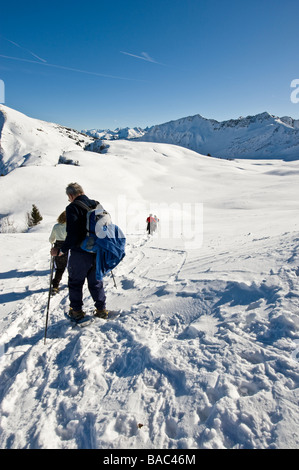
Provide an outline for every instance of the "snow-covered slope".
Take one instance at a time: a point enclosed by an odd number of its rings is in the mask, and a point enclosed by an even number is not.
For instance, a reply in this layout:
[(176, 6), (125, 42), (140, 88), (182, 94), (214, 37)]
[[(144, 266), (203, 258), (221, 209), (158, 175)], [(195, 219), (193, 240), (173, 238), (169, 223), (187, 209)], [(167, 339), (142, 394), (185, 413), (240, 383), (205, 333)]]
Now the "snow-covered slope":
[[(64, 155), (68, 160), (77, 161), (77, 165), (35, 165), (19, 167), (0, 179), (0, 214), (7, 214), (15, 224), (35, 202), (43, 217), (42, 223), (27, 233), (0, 233), (0, 448), (111, 449), (191, 449), (214, 448), (299, 448), (298, 418), (299, 352), (298, 318), (299, 258), (298, 193), (299, 161), (225, 160), (210, 158), (177, 146), (147, 142), (108, 141), (104, 155), (77, 149)], [(126, 258), (114, 271), (117, 289), (109, 276), (105, 280), (108, 308), (120, 312), (118, 319), (109, 321), (99, 320), (84, 329), (72, 328), (63, 315), (68, 308), (67, 274), (64, 275), (61, 292), (51, 300), (47, 342), (44, 346), (44, 331), (49, 282), (49, 235), (56, 218), (67, 204), (65, 188), (70, 181), (79, 181), (89, 196), (98, 199), (127, 234)], [(157, 214), (160, 219), (159, 232), (152, 237), (146, 235), (145, 220), (149, 212)], [(91, 313), (93, 306), (87, 288), (84, 292), (84, 309)]]
[(205, 155), (209, 154), (216, 157), (227, 158), (273, 158), (290, 160), (299, 159), (299, 121), (288, 117), (278, 118), (266, 112), (253, 116), (220, 122), (215, 120), (207, 119), (199, 115), (184, 118), (151, 127), (140, 132), (140, 137), (135, 133), (129, 134), (118, 129), (114, 131), (85, 131), (89, 134), (101, 139), (128, 139), (137, 138), (141, 141), (167, 143), (182, 146)]
[(63, 159), (64, 152), (77, 149), (79, 147), (83, 148), (94, 139), (69, 128), (64, 127), (60, 125), (46, 122), (31, 118), (21, 113), (3, 105), (0, 105), (0, 174), (6, 174), (12, 170), (22, 165), (52, 165), (57, 164), (61, 156)]

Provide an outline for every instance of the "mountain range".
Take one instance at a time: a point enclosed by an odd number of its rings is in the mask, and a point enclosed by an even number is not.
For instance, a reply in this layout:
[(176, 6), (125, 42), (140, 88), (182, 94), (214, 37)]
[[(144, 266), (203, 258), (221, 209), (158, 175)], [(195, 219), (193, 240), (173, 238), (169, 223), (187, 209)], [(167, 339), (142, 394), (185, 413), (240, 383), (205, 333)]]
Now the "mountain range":
[(137, 127), (132, 129), (128, 128), (112, 130), (83, 130), (86, 134), (102, 140), (131, 139), (140, 141), (172, 144), (181, 146), (205, 155), (209, 155), (222, 158), (254, 158), (264, 159), (271, 158), (289, 160), (297, 159), (299, 155), (299, 121), (289, 117), (278, 117), (265, 112), (260, 114), (219, 122), (213, 119), (207, 119), (198, 114), (194, 116), (187, 117), (143, 129)]
[(162, 143), (180, 146), (204, 155), (221, 158), (232, 159), (281, 159), (286, 161), (299, 159), (299, 121), (289, 117), (276, 117), (266, 112), (253, 116), (220, 122), (197, 115), (176, 120), (144, 129), (137, 127), (112, 130), (89, 130), (79, 131), (57, 124), (31, 118), (20, 112), (0, 104), (0, 175), (4, 175), (21, 166), (40, 165), (52, 166), (61, 163), (67, 163), (76, 164), (72, 152), (76, 150), (86, 150), (94, 152), (102, 152), (109, 142), (117, 140), (123, 140), (141, 142)]

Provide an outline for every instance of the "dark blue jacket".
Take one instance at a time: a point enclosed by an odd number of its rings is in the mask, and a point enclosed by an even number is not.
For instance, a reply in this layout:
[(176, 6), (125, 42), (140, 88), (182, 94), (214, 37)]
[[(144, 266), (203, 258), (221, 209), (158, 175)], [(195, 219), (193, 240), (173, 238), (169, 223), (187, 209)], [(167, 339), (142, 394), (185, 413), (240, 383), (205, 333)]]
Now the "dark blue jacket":
[[(66, 253), (68, 250), (83, 251), (80, 247), (81, 242), (83, 241), (86, 236), (87, 232), (86, 227), (86, 217), (87, 211), (82, 207), (72, 202), (66, 208), (66, 227), (67, 235), (65, 240), (61, 248), (61, 252)], [(81, 195), (76, 198), (76, 200), (81, 201), (92, 209), (93, 209), (97, 206), (98, 202), (94, 200), (89, 199), (86, 195)]]

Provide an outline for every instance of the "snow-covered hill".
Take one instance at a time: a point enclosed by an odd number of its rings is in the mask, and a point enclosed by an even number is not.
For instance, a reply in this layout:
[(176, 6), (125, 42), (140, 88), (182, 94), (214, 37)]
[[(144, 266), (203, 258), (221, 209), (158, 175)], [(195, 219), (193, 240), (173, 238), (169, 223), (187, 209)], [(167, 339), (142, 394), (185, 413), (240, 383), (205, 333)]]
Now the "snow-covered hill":
[[(89, 152), (79, 148), (65, 154), (66, 160), (78, 162), (74, 165), (50, 163), (19, 166), (0, 179), (0, 214), (9, 217), (18, 231), (17, 223), (34, 202), (43, 216), (42, 223), (25, 233), (0, 233), (0, 448), (63, 449), (147, 449), (265, 448), (299, 448), (298, 418), (299, 352), (298, 318), (299, 260), (298, 187), (299, 161), (265, 160), (226, 160), (210, 158), (178, 146), (122, 140), (106, 142), (105, 154)], [(108, 309), (120, 311), (120, 317), (110, 321), (98, 320), (84, 329), (72, 328), (63, 315), (68, 309), (67, 273), (63, 276), (62, 291), (51, 300), (47, 341), (44, 345), (45, 316), (48, 297), (50, 257), (48, 236), (57, 217), (68, 203), (64, 188), (70, 181), (78, 181), (89, 196), (98, 199), (126, 232), (127, 240), (126, 258), (114, 271), (117, 289), (109, 276), (105, 280)], [(145, 220), (150, 211), (160, 218), (159, 232), (148, 238), (145, 229)], [(91, 313), (93, 306), (87, 288), (84, 293), (84, 309)]]
[(182, 146), (202, 154), (225, 158), (273, 158), (290, 160), (299, 159), (299, 121), (288, 117), (278, 118), (266, 112), (258, 115), (220, 122), (197, 115), (157, 125), (145, 130), (139, 130), (141, 135), (137, 136), (134, 132), (130, 134), (121, 130), (111, 131), (85, 131), (89, 134), (99, 138), (108, 139), (137, 138), (141, 141), (167, 143)]
[(64, 152), (77, 149), (79, 147), (83, 148), (94, 139), (75, 130), (56, 124), (42, 121), (28, 117), (21, 113), (3, 105), (0, 105), (0, 174), (5, 174), (18, 167), (24, 165), (52, 165), (57, 164), (60, 158), (64, 159)]

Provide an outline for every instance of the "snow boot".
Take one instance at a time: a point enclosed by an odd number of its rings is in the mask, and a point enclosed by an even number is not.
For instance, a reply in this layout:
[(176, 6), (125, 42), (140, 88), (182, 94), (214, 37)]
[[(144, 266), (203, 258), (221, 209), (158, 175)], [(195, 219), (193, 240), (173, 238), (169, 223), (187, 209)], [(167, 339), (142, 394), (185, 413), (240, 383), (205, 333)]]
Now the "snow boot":
[(76, 322), (80, 322), (84, 318), (85, 314), (82, 310), (76, 311), (71, 308), (70, 308), (69, 312), (69, 316), (72, 321)]
[(104, 309), (101, 310), (97, 309), (96, 309), (94, 313), (94, 317), (95, 316), (99, 318), (106, 319), (108, 318), (108, 314), (109, 314), (108, 310)]

